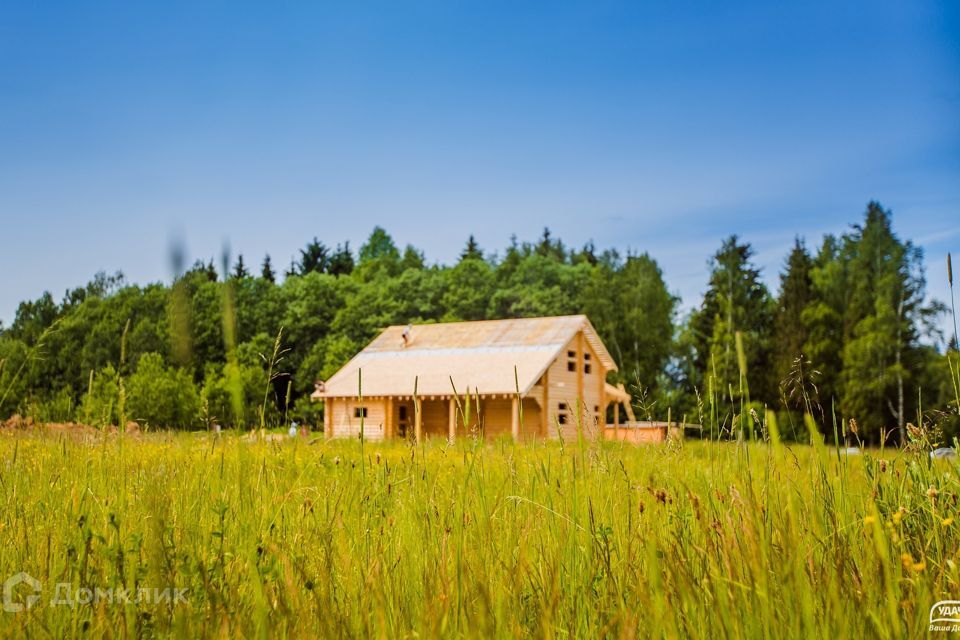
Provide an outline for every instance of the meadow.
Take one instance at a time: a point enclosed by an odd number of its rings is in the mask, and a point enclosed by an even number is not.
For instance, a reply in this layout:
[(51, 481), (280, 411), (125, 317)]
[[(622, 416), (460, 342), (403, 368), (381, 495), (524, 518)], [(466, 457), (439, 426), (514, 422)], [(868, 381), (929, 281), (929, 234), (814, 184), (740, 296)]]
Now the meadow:
[[(814, 436), (812, 445), (781, 444), (775, 436), (759, 442), (687, 442), (642, 447), (589, 441), (518, 444), (461, 437), (453, 445), (442, 441), (382, 444), (288, 438), (268, 440), (226, 433), (56, 434), (35, 430), (0, 433), (0, 567), (4, 577), (23, 570), (43, 585), (33, 606), (0, 614), (2, 635), (39, 637), (228, 636), (259, 637), (817, 637), (892, 638), (927, 636), (929, 609), (936, 601), (960, 597), (957, 462), (930, 460), (923, 444), (848, 456)], [(10, 603), (21, 604), (32, 591), (21, 583)]]

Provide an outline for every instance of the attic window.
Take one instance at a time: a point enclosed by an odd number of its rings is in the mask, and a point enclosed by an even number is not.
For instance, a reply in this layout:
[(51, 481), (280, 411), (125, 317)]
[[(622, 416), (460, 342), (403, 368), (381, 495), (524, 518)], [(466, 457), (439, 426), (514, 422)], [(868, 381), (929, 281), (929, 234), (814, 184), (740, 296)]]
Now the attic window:
[(572, 360), (567, 362), (567, 370), (570, 372), (575, 372), (576, 370), (576, 362)]
[(590, 360), (591, 358), (591, 357), (590, 353), (584, 353), (584, 360)]
[(591, 372), (591, 364), (587, 363), (585, 363), (584, 368), (584, 373), (586, 374), (590, 374)]
[(354, 407), (354, 418), (367, 418), (367, 407)]
[(560, 402), (558, 406), (559, 410), (562, 411), (566, 411), (567, 409), (567, 404), (563, 402)]
[(567, 354), (568, 358), (575, 358), (576, 356), (576, 352), (572, 350), (568, 350)]
[(558, 415), (558, 423), (562, 425), (567, 423), (567, 414), (565, 413), (561, 413), (559, 414)]

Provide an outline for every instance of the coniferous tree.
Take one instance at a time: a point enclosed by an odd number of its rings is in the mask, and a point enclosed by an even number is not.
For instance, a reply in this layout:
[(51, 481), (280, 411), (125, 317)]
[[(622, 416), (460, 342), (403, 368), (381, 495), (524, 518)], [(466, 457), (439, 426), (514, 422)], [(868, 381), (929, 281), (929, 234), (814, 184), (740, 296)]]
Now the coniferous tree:
[(238, 254), (238, 258), (233, 270), (232, 274), (233, 278), (240, 280), (250, 277), (250, 273), (245, 264), (242, 254)]
[(475, 239), (474, 235), (472, 233), (469, 237), (465, 248), (461, 254), (460, 259), (461, 261), (473, 259), (483, 260), (483, 253)]
[(931, 312), (924, 306), (925, 280), (922, 268), (922, 253), (909, 242), (901, 242), (893, 232), (890, 213), (874, 201), (868, 205), (864, 224), (856, 226), (845, 239), (845, 257), (849, 262), (849, 303), (845, 311), (845, 326), (849, 328), (848, 338), (843, 347), (842, 406), (844, 415), (855, 418), (864, 429), (864, 435), (876, 440), (886, 427), (898, 427), (903, 442), (908, 405), (914, 404), (906, 396), (905, 386), (910, 382), (912, 366), (918, 358), (918, 344), (923, 317)]
[(803, 313), (813, 299), (811, 272), (813, 261), (802, 240), (797, 238), (786, 261), (785, 269), (781, 274), (773, 341), (775, 381), (780, 385), (781, 392), (789, 406), (798, 406), (806, 396), (801, 385), (804, 381), (803, 376), (809, 373), (808, 358), (804, 352), (808, 339), (807, 325), (803, 321)]
[[(709, 286), (700, 308), (691, 314), (686, 341), (692, 348), (693, 367), (687, 366), (688, 375), (702, 391), (709, 386), (717, 397), (738, 403), (742, 391), (749, 391), (752, 400), (770, 402), (773, 396), (769, 362), (775, 305), (761, 278), (760, 270), (751, 261), (753, 251), (749, 244), (743, 243), (734, 235), (726, 239), (711, 261)], [(736, 333), (740, 333), (746, 362), (746, 379), (741, 380), (736, 341)], [(736, 407), (727, 405), (726, 410), (732, 414)]]
[(353, 256), (349, 246), (349, 242), (345, 242), (342, 246), (338, 244), (330, 259), (328, 269), (328, 273), (335, 276), (340, 275), (348, 275), (354, 270), (355, 264)]
[(401, 262), (401, 266), (403, 271), (410, 269), (419, 270), (424, 268), (425, 264), (425, 258), (423, 253), (411, 245), (408, 244), (405, 248)]
[(266, 254), (262, 266), (261, 273), (261, 277), (266, 281), (272, 283), (276, 283), (276, 276), (272, 267), (270, 255)]
[(816, 380), (807, 379), (797, 381), (800, 386), (814, 384), (816, 396), (814, 409), (821, 424), (831, 434), (834, 414), (839, 404), (842, 366), (842, 353), (847, 333), (844, 322), (849, 291), (848, 282), (848, 261), (844, 259), (842, 244), (835, 236), (826, 235), (810, 269), (811, 291), (811, 300), (800, 315), (806, 332), (804, 355), (810, 363), (809, 372), (815, 372)]
[(315, 237), (308, 243), (304, 249), (300, 250), (300, 258), (298, 266), (298, 271), (299, 275), (304, 275), (312, 272), (323, 273), (328, 271), (329, 265), (329, 249)]

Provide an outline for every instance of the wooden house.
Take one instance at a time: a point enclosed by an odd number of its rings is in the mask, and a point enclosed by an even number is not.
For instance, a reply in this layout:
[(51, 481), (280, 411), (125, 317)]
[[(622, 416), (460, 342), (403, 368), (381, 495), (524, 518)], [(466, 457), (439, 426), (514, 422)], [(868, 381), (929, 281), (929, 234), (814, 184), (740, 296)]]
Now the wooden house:
[(443, 436), (449, 438), (476, 430), (487, 436), (510, 435), (516, 439), (576, 437), (578, 426), (589, 432), (603, 431), (608, 404), (624, 402), (629, 410), (629, 395), (606, 382), (607, 373), (618, 368), (586, 315), (572, 316), (395, 326), (386, 329), (326, 382), (318, 383), (312, 398), (325, 401), (324, 426), (328, 438), (356, 438), (363, 428), (364, 439), (375, 440), (399, 437)]

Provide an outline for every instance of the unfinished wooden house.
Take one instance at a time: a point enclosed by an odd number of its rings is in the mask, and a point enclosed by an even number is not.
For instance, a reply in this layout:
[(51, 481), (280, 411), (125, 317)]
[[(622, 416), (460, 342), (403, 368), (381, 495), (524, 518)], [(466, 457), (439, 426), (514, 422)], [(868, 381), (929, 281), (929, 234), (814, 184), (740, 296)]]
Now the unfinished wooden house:
[(448, 323), (389, 327), (326, 382), (318, 382), (313, 398), (325, 401), (324, 426), (327, 437), (356, 438), (363, 424), (364, 438), (372, 440), (399, 437), (441, 436), (450, 438), (476, 430), (486, 436), (512, 435), (516, 439), (575, 437), (578, 426), (588, 431), (603, 430), (608, 405), (613, 402), (630, 404), (628, 394), (606, 382), (607, 373), (616, 369), (616, 365), (586, 315)]

